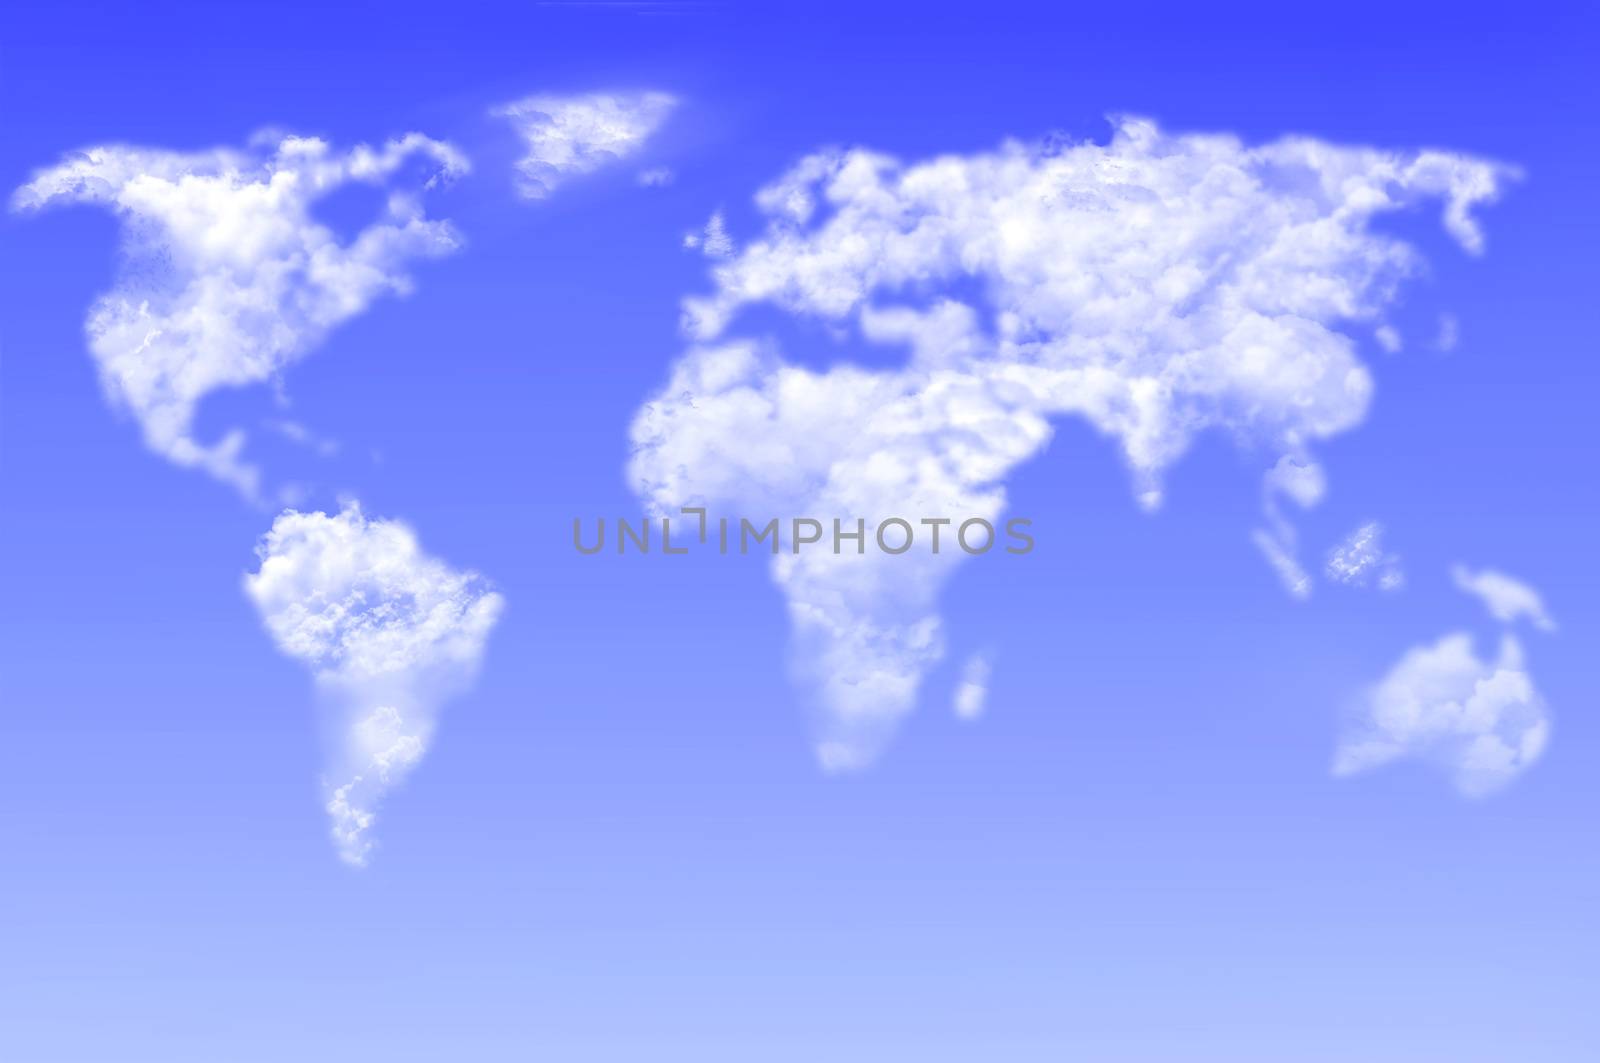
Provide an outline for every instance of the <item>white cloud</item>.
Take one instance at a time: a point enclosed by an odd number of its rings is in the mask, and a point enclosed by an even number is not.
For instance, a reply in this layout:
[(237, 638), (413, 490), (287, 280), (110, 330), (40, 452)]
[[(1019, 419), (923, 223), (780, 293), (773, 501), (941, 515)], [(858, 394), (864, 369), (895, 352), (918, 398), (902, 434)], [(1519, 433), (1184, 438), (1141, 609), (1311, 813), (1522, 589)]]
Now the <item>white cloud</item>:
[(980, 718), (985, 711), (989, 690), (989, 682), (992, 671), (992, 663), (985, 654), (976, 654), (968, 658), (962, 672), (961, 680), (952, 699), (954, 712), (961, 719), (970, 721)]
[(670, 168), (662, 167), (648, 169), (640, 172), (637, 179), (639, 184), (643, 187), (652, 188), (666, 187), (675, 181), (675, 173)]
[(345, 184), (388, 185), (408, 160), (421, 156), (433, 165), (423, 189), (466, 171), (466, 161), (450, 146), (414, 133), (374, 148), (363, 145), (341, 154), (315, 138), (286, 137), (274, 145), (191, 154), (122, 146), (92, 147), (39, 174), (13, 194), (13, 209), (34, 210), (61, 202), (101, 204), (122, 218), (125, 259), (112, 290), (96, 300), (87, 320), (88, 341), (109, 399), (138, 418), (148, 447), (180, 465), (203, 469), (254, 499), (259, 494), (259, 470), (239, 458), (246, 436), (236, 428), (211, 445), (194, 439), (193, 422), (198, 403), (213, 391), (268, 381), (312, 349), (331, 328), (363, 311), (378, 296), (408, 292), (407, 259), (453, 252), (461, 241), (449, 223), (425, 218), (418, 191), (392, 191), (384, 214), (346, 244), (310, 215), (316, 200)]
[(1474, 571), (1462, 565), (1455, 565), (1452, 570), (1452, 577), (1459, 588), (1478, 597), (1495, 619), (1508, 624), (1525, 617), (1541, 630), (1552, 632), (1556, 630), (1556, 624), (1545, 608), (1540, 595), (1531, 587), (1499, 571), (1488, 569)]
[(274, 419), (263, 422), (264, 426), (290, 441), (313, 450), (323, 457), (330, 457), (339, 452), (340, 445), (337, 440), (322, 436), (297, 421), (286, 419)]
[(1300, 600), (1309, 598), (1312, 588), (1312, 578), (1299, 561), (1297, 554), (1298, 533), (1281, 511), (1278, 502), (1280, 496), (1287, 498), (1301, 508), (1309, 508), (1319, 503), (1326, 490), (1326, 481), (1322, 468), (1301, 454), (1284, 454), (1263, 478), (1263, 510), (1268, 526), (1252, 532), (1252, 540), (1277, 575), (1286, 592)]
[(734, 246), (728, 233), (722, 213), (718, 211), (711, 216), (702, 232), (686, 234), (682, 242), (686, 249), (698, 249), (709, 258), (727, 258), (733, 254)]
[(245, 589), (281, 651), (306, 663), (337, 716), (338, 734), (329, 766), (327, 807), (341, 858), (363, 866), (374, 843), (369, 833), (382, 796), (420, 760), (430, 743), (441, 704), (471, 682), (504, 601), (474, 573), (459, 571), (422, 552), (413, 533), (400, 522), (366, 518), (352, 503), (337, 515), (284, 511), (259, 545), (260, 568), (245, 578)]
[[(714, 291), (685, 301), (685, 327), (696, 342), (633, 423), (632, 483), (657, 512), (697, 503), (754, 518), (780, 514), (855, 519), (998, 516), (1005, 506), (1004, 476), (1046, 444), (1054, 417), (1077, 414), (1119, 443), (1143, 505), (1159, 506), (1162, 474), (1199, 433), (1217, 428), (1297, 465), (1267, 486), (1269, 554), (1294, 564), (1292, 536), (1274, 508), (1279, 493), (1300, 502), (1320, 496), (1309, 446), (1362, 420), (1372, 383), (1341, 323), (1375, 320), (1418, 260), (1408, 245), (1367, 225), (1374, 215), (1431, 198), (1444, 200), (1446, 227), (1472, 251), (1482, 245), (1470, 208), (1492, 197), (1503, 168), (1456, 155), (1343, 148), (1296, 137), (1253, 148), (1227, 136), (1168, 136), (1146, 121), (1121, 120), (1110, 145), (1081, 144), (1058, 150), (1020, 144), (912, 165), (866, 151), (814, 154), (756, 197), (769, 219), (765, 233), (713, 269)], [(867, 763), (915, 701), (922, 674), (941, 654), (938, 587), (960, 558), (919, 548), (897, 557), (809, 552), (773, 562), (793, 622), (796, 671), (819, 713), (818, 755), (831, 767)], [(866, 342), (908, 349), (904, 367), (873, 372), (847, 364), (821, 372), (790, 363), (761, 343), (728, 335), (743, 307), (764, 303), (858, 333)]]
[(1436, 348), (1444, 353), (1454, 350), (1459, 341), (1459, 321), (1453, 314), (1445, 313), (1440, 315), (1438, 332), (1435, 344)]
[(1294, 537), (1274, 533), (1261, 528), (1252, 532), (1252, 540), (1278, 578), (1286, 593), (1300, 601), (1309, 598), (1312, 592), (1312, 578), (1296, 556)]
[(508, 119), (526, 144), (527, 153), (517, 164), (520, 194), (529, 199), (543, 199), (570, 177), (588, 174), (638, 151), (674, 109), (677, 100), (663, 92), (623, 94), (598, 93), (576, 96), (538, 95), (493, 108), (490, 114)]
[(1351, 775), (1400, 759), (1422, 759), (1449, 772), (1457, 789), (1467, 796), (1483, 796), (1503, 786), (1537, 760), (1547, 742), (1550, 728), (1546, 707), (1526, 670), (1520, 645), (1509, 634), (1502, 641), (1497, 661), (1487, 662), (1475, 656), (1470, 635), (1457, 633), (1408, 651), (1383, 679), (1363, 696), (1339, 745), (1333, 769), (1337, 776)]
[(1376, 577), (1378, 588), (1387, 591), (1397, 590), (1404, 586), (1404, 575), (1399, 557), (1384, 550), (1382, 540), (1383, 530), (1380, 523), (1373, 521), (1362, 525), (1353, 531), (1329, 553), (1324, 570), (1329, 579), (1350, 586), (1365, 587)]
[(1392, 326), (1386, 324), (1375, 330), (1375, 338), (1381, 348), (1388, 353), (1397, 353), (1403, 349), (1403, 342), (1400, 333)]

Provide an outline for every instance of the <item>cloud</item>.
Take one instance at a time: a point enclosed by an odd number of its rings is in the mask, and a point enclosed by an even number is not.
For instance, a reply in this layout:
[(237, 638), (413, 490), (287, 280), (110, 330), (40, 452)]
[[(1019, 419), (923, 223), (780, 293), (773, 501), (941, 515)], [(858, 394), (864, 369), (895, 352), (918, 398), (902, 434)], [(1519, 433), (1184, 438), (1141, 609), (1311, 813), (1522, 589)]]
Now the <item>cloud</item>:
[(1541, 630), (1552, 632), (1556, 630), (1556, 624), (1544, 607), (1541, 596), (1531, 587), (1499, 571), (1486, 569), (1475, 572), (1463, 565), (1455, 565), (1452, 570), (1453, 580), (1460, 589), (1478, 597), (1496, 620), (1509, 624), (1525, 617)]
[(677, 105), (673, 96), (659, 92), (623, 94), (598, 93), (578, 96), (536, 95), (491, 109), (491, 115), (508, 119), (526, 144), (527, 153), (517, 164), (519, 192), (527, 199), (543, 199), (567, 179), (593, 172), (638, 151)]
[(1263, 556), (1285, 590), (1292, 597), (1302, 600), (1309, 598), (1312, 592), (1312, 578), (1296, 556), (1294, 538), (1257, 528), (1252, 534), (1252, 541)]
[(344, 861), (364, 866), (374, 844), (370, 833), (381, 798), (426, 754), (443, 701), (463, 691), (475, 676), (490, 632), (502, 610), (504, 600), (471, 571), (459, 571), (424, 553), (410, 529), (396, 521), (366, 518), (353, 502), (336, 515), (283, 511), (258, 547), (259, 571), (245, 576), (244, 587), (280, 651), (307, 664), (336, 717), (337, 733), (325, 783), (333, 836)]
[(683, 244), (686, 249), (698, 249), (709, 258), (727, 258), (733, 254), (734, 248), (731, 238), (728, 233), (722, 213), (718, 211), (712, 214), (702, 233), (687, 233), (683, 239)]
[[(124, 258), (112, 290), (95, 301), (87, 320), (89, 344), (109, 400), (138, 418), (147, 446), (179, 465), (201, 469), (256, 499), (260, 472), (239, 457), (246, 435), (236, 428), (211, 445), (194, 439), (193, 423), (198, 403), (213, 391), (268, 381), (311, 350), (332, 327), (362, 312), (375, 298), (408, 292), (407, 260), (453, 252), (461, 241), (449, 223), (424, 217), (420, 192), (466, 171), (466, 161), (449, 145), (412, 133), (374, 149), (363, 145), (342, 154), (316, 138), (285, 137), (274, 145), (188, 154), (125, 146), (91, 147), (40, 173), (12, 195), (13, 209), (28, 211), (66, 202), (105, 206), (123, 221)], [(388, 186), (409, 160), (421, 157), (431, 169), (420, 189), (392, 191), (384, 215), (344, 244), (309, 211), (318, 199), (348, 183)]]
[(1435, 346), (1440, 352), (1448, 352), (1454, 350), (1459, 341), (1459, 321), (1453, 314), (1445, 313), (1440, 315), (1438, 331)]
[(988, 686), (992, 668), (991, 662), (986, 655), (976, 654), (968, 658), (962, 672), (962, 676), (953, 698), (953, 708), (959, 719), (972, 721), (982, 716), (985, 710), (989, 691)]
[(1487, 662), (1475, 656), (1470, 635), (1455, 632), (1428, 646), (1413, 647), (1358, 703), (1337, 751), (1333, 769), (1336, 776), (1349, 776), (1401, 759), (1417, 759), (1432, 763), (1449, 773), (1457, 789), (1466, 796), (1483, 796), (1499, 789), (1539, 758), (1548, 740), (1550, 727), (1545, 704), (1524, 667), (1522, 648), (1513, 636), (1503, 637), (1497, 661)]
[[(1053, 418), (1076, 414), (1118, 443), (1141, 505), (1159, 507), (1162, 475), (1199, 434), (1214, 429), (1299, 467), (1267, 487), (1270, 553), (1293, 562), (1291, 537), (1273, 499), (1313, 500), (1311, 445), (1361, 422), (1372, 382), (1342, 324), (1375, 321), (1419, 260), (1413, 249), (1368, 223), (1377, 215), (1430, 199), (1443, 200), (1446, 228), (1471, 251), (1483, 245), (1471, 209), (1491, 198), (1509, 170), (1458, 155), (1340, 147), (1298, 137), (1250, 147), (1229, 136), (1171, 136), (1145, 120), (1121, 119), (1109, 144), (1006, 145), (997, 151), (910, 164), (864, 150), (812, 154), (757, 196), (767, 229), (713, 269), (714, 290), (684, 302), (684, 324), (693, 344), (633, 422), (630, 480), (655, 512), (696, 504), (757, 518), (779, 514), (865, 519), (870, 530), (889, 517), (995, 520), (1005, 507), (1004, 477), (1047, 443)], [(868, 763), (915, 701), (922, 674), (942, 653), (938, 590), (961, 556), (932, 553), (926, 538), (903, 556), (787, 552), (772, 563), (792, 621), (794, 670), (818, 719), (818, 757), (835, 768)], [(744, 308), (764, 304), (822, 322), (837, 333), (906, 352), (899, 368), (871, 370), (848, 364), (821, 371), (787, 362), (772, 343), (730, 334)], [(1026, 559), (994, 557), (1014, 574)]]
[(652, 188), (665, 187), (671, 185), (675, 179), (675, 172), (665, 166), (648, 169), (640, 172), (637, 179), (639, 184), (643, 187)]
[(264, 426), (286, 439), (296, 444), (313, 450), (322, 457), (330, 457), (339, 452), (340, 445), (337, 440), (324, 437), (298, 422), (287, 419), (273, 419), (264, 422)]
[(1325, 567), (1326, 574), (1329, 579), (1349, 586), (1366, 587), (1375, 575), (1379, 589), (1387, 591), (1397, 590), (1404, 586), (1404, 573), (1398, 556), (1384, 551), (1382, 543), (1382, 525), (1374, 521), (1362, 525), (1353, 531), (1329, 553)]
[(1252, 532), (1252, 540), (1277, 575), (1286, 592), (1300, 601), (1310, 597), (1313, 580), (1297, 557), (1298, 532), (1281, 511), (1278, 502), (1279, 496), (1287, 498), (1301, 508), (1309, 508), (1319, 503), (1326, 490), (1326, 479), (1321, 467), (1302, 455), (1285, 454), (1263, 477), (1263, 510), (1268, 526)]

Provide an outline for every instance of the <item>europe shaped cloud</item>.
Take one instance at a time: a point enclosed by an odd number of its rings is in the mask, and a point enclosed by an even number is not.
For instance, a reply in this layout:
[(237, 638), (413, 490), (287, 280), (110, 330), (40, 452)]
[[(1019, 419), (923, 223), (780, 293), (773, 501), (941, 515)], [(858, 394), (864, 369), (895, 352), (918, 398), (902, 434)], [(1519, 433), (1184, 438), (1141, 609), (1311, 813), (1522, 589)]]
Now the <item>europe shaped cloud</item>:
[[(237, 428), (210, 444), (193, 437), (197, 404), (216, 390), (266, 382), (313, 349), (331, 328), (363, 311), (383, 294), (405, 294), (412, 284), (404, 268), (410, 258), (447, 254), (461, 243), (451, 225), (424, 216), (421, 193), (467, 170), (466, 160), (447, 144), (413, 133), (374, 148), (364, 145), (339, 153), (320, 139), (293, 137), (236, 150), (185, 153), (118, 145), (90, 148), (37, 175), (12, 195), (13, 209), (30, 211), (61, 203), (89, 203), (108, 208), (122, 220), (123, 258), (113, 288), (96, 300), (86, 320), (89, 346), (109, 401), (135, 415), (148, 447), (181, 466), (200, 468), (252, 498), (259, 496), (260, 471), (240, 457), (247, 436)], [(384, 214), (345, 244), (310, 212), (315, 201), (351, 182), (386, 187), (417, 157), (429, 170), (418, 187), (392, 190)]]
[(441, 704), (466, 689), (477, 672), (489, 634), (502, 610), (504, 600), (471, 571), (459, 571), (423, 552), (411, 530), (397, 521), (366, 518), (353, 503), (336, 515), (284, 511), (258, 546), (259, 570), (245, 577), (245, 588), (280, 650), (308, 665), (335, 724), (324, 783), (333, 836), (341, 858), (357, 867), (366, 864), (374, 843), (371, 832), (381, 798), (419, 762), (431, 742)]
[(1356, 704), (1335, 756), (1334, 773), (1344, 777), (1402, 759), (1421, 759), (1448, 773), (1461, 794), (1477, 797), (1497, 791), (1538, 759), (1547, 742), (1550, 728), (1546, 706), (1525, 667), (1522, 648), (1514, 637), (1506, 634), (1494, 662), (1477, 658), (1469, 634), (1455, 632), (1432, 644), (1413, 648)]
[(1383, 543), (1383, 527), (1374, 521), (1362, 525), (1353, 531), (1330, 552), (1325, 567), (1325, 573), (1330, 580), (1354, 587), (1366, 587), (1375, 581), (1379, 589), (1387, 591), (1399, 590), (1404, 584), (1405, 580), (1399, 557), (1385, 550)]
[[(493, 108), (490, 114), (509, 120), (526, 145), (526, 153), (517, 163), (519, 192), (528, 199), (545, 199), (559, 185), (573, 177), (588, 174), (637, 152), (677, 105), (673, 96), (659, 92), (637, 93), (598, 93), (575, 96), (537, 95)], [(658, 175), (668, 172), (657, 169), (647, 172)]]
[(1532, 587), (1501, 572), (1489, 569), (1475, 571), (1458, 564), (1452, 570), (1452, 578), (1460, 589), (1479, 598), (1495, 619), (1507, 624), (1526, 618), (1540, 629), (1549, 632), (1555, 631), (1556, 624), (1545, 608), (1541, 596)]
[[(811, 155), (757, 196), (766, 230), (712, 270), (713, 291), (684, 301), (684, 323), (693, 343), (632, 424), (631, 483), (656, 513), (694, 504), (760, 519), (773, 514), (866, 520), (870, 529), (889, 517), (995, 520), (1006, 506), (1005, 477), (1051, 439), (1053, 419), (1076, 414), (1118, 442), (1142, 505), (1159, 507), (1162, 474), (1202, 431), (1222, 431), (1277, 463), (1265, 482), (1269, 525), (1256, 536), (1292, 585), (1310, 588), (1276, 498), (1312, 505), (1322, 492), (1312, 444), (1363, 420), (1373, 383), (1343, 325), (1374, 326), (1420, 258), (1405, 242), (1370, 225), (1375, 216), (1433, 200), (1442, 204), (1444, 227), (1470, 252), (1483, 246), (1472, 209), (1492, 198), (1511, 172), (1493, 163), (1438, 151), (1382, 151), (1293, 137), (1254, 147), (1228, 136), (1168, 136), (1147, 120), (1120, 119), (1109, 144), (1007, 145), (994, 152), (908, 164), (864, 149)], [(791, 617), (794, 670), (818, 719), (817, 752), (826, 766), (867, 764), (916, 701), (923, 673), (943, 652), (937, 593), (964, 552), (934, 552), (925, 527), (914, 549), (902, 554), (785, 550), (772, 564)], [(836, 333), (908, 352), (897, 369), (809, 368), (787, 360), (772, 342), (734, 332), (740, 311), (763, 303), (822, 323)], [(1027, 560), (999, 555), (985, 561), (1020, 573)]]

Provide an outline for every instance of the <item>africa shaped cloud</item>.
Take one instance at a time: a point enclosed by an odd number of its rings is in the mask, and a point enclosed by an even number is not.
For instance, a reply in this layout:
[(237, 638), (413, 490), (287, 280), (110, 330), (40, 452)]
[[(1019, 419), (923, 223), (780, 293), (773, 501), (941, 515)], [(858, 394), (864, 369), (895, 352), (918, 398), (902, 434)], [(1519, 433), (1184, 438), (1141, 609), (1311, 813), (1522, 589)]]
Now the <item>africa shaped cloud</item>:
[(1333, 773), (1343, 777), (1401, 759), (1422, 759), (1448, 772), (1461, 794), (1480, 797), (1499, 789), (1534, 762), (1547, 744), (1550, 728), (1545, 704), (1525, 668), (1521, 646), (1512, 635), (1503, 637), (1497, 661), (1484, 661), (1475, 656), (1470, 635), (1456, 632), (1429, 646), (1413, 647), (1358, 703), (1336, 753)]
[[(13, 194), (13, 209), (30, 210), (76, 201), (104, 206), (123, 220), (124, 259), (112, 289), (96, 301), (87, 320), (89, 344), (108, 398), (137, 417), (148, 447), (180, 465), (202, 469), (254, 499), (259, 491), (259, 470), (239, 458), (246, 434), (236, 428), (211, 445), (193, 438), (193, 422), (199, 401), (214, 391), (267, 381), (313, 348), (331, 328), (363, 311), (379, 295), (408, 292), (407, 259), (452, 252), (460, 241), (450, 224), (424, 217), (420, 192), (467, 170), (466, 161), (449, 145), (410, 133), (377, 149), (363, 145), (341, 154), (316, 138), (286, 137), (275, 145), (187, 154), (119, 145), (91, 148), (36, 176)], [(421, 188), (391, 193), (385, 215), (344, 244), (309, 211), (318, 199), (348, 183), (387, 186), (409, 160), (420, 157), (430, 166)]]
[(258, 546), (259, 570), (245, 577), (245, 589), (281, 651), (308, 664), (337, 718), (337, 736), (325, 782), (333, 836), (342, 858), (358, 867), (366, 862), (373, 844), (370, 833), (381, 798), (419, 761), (429, 746), (442, 702), (465, 689), (475, 675), (489, 634), (502, 610), (504, 600), (471, 571), (461, 572), (422, 552), (412, 531), (399, 522), (366, 518), (354, 503), (336, 515), (284, 511)]
[[(491, 109), (491, 115), (508, 119), (526, 144), (526, 155), (517, 162), (519, 192), (528, 199), (545, 199), (557, 186), (572, 177), (590, 173), (638, 151), (676, 106), (675, 98), (659, 91), (627, 94), (598, 93), (576, 96), (536, 95)], [(651, 174), (667, 173), (658, 169)]]
[[(1411, 247), (1369, 225), (1374, 216), (1432, 199), (1442, 201), (1445, 228), (1471, 252), (1483, 244), (1471, 210), (1494, 195), (1509, 171), (1492, 163), (1435, 151), (1389, 152), (1289, 138), (1253, 148), (1227, 136), (1169, 136), (1147, 121), (1122, 119), (1109, 144), (1024, 145), (910, 165), (864, 150), (811, 155), (757, 197), (767, 230), (713, 270), (714, 291), (685, 301), (685, 328), (697, 343), (674, 365), (666, 386), (635, 416), (630, 479), (656, 512), (697, 504), (760, 518), (774, 513), (855, 519), (997, 518), (1005, 505), (1004, 477), (1048, 442), (1053, 418), (1077, 414), (1118, 442), (1144, 506), (1159, 506), (1162, 474), (1200, 432), (1220, 429), (1279, 460), (1265, 482), (1269, 526), (1256, 536), (1292, 588), (1308, 582), (1276, 497), (1311, 505), (1322, 492), (1310, 445), (1363, 419), (1373, 385), (1342, 323), (1375, 320), (1419, 260)], [(927, 534), (906, 554), (814, 551), (777, 557), (772, 567), (791, 614), (795, 668), (819, 717), (818, 755), (829, 766), (866, 764), (915, 701), (923, 673), (943, 653), (937, 590), (964, 554), (935, 551)], [(764, 303), (908, 352), (897, 369), (808, 368), (788, 362), (769, 342), (727, 336), (741, 309)], [(1026, 561), (997, 555), (992, 564), (1016, 566)]]
[(1494, 618), (1508, 624), (1525, 617), (1542, 630), (1553, 633), (1557, 625), (1545, 609), (1541, 596), (1531, 587), (1499, 571), (1488, 569), (1475, 571), (1458, 564), (1452, 570), (1452, 577), (1459, 588), (1479, 598)]

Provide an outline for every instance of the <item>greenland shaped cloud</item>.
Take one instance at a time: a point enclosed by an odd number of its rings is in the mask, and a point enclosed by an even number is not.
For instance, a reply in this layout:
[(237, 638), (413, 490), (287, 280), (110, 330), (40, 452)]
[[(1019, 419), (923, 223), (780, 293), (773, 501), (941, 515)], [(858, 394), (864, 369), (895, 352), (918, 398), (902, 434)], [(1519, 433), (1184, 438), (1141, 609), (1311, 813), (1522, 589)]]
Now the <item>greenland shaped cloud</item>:
[(457, 570), (423, 552), (411, 530), (397, 521), (366, 518), (354, 503), (335, 515), (284, 511), (258, 546), (259, 569), (245, 578), (244, 587), (279, 649), (309, 666), (335, 723), (324, 787), (333, 838), (344, 861), (364, 866), (374, 845), (371, 832), (382, 797), (420, 761), (430, 744), (442, 703), (466, 689), (476, 675), (489, 635), (503, 608), (503, 599), (474, 572)]
[[(574, 177), (591, 173), (639, 151), (677, 105), (674, 97), (662, 92), (596, 93), (573, 96), (540, 94), (492, 108), (491, 115), (509, 120), (525, 144), (526, 153), (516, 164), (519, 192), (527, 199), (545, 199), (561, 184)], [(670, 171), (655, 169), (646, 185), (670, 182)]]
[[(1119, 119), (1109, 144), (1008, 144), (996, 151), (909, 164), (864, 149), (811, 155), (757, 196), (766, 229), (712, 270), (713, 290), (684, 301), (684, 326), (693, 343), (633, 422), (630, 482), (655, 513), (696, 505), (729, 514), (865, 518), (870, 530), (891, 517), (994, 520), (1005, 509), (1005, 477), (1047, 443), (1055, 418), (1078, 415), (1118, 443), (1143, 506), (1158, 508), (1163, 474), (1201, 432), (1221, 431), (1266, 451), (1276, 463), (1263, 479), (1266, 525), (1255, 537), (1293, 591), (1308, 594), (1310, 579), (1294, 555), (1294, 529), (1277, 504), (1314, 505), (1323, 491), (1313, 445), (1362, 421), (1373, 387), (1345, 323), (1379, 327), (1400, 283), (1421, 265), (1416, 250), (1370, 224), (1378, 215), (1434, 200), (1446, 230), (1470, 253), (1484, 246), (1473, 209), (1493, 198), (1513, 172), (1496, 163), (1441, 151), (1385, 151), (1293, 137), (1253, 146), (1224, 135), (1169, 135), (1147, 120)], [(943, 655), (938, 590), (964, 554), (934, 551), (925, 535), (905, 554), (785, 550), (771, 565), (790, 612), (794, 669), (817, 719), (817, 753), (826, 767), (868, 764), (916, 701), (923, 673)], [(736, 328), (741, 310), (763, 304), (907, 353), (899, 369), (808, 368)]]
[[(254, 500), (260, 497), (260, 470), (240, 457), (247, 436), (237, 428), (210, 444), (194, 438), (193, 425), (198, 403), (216, 390), (266, 382), (314, 348), (331, 328), (359, 314), (383, 294), (405, 294), (412, 284), (404, 268), (414, 258), (448, 254), (462, 242), (450, 223), (425, 217), (422, 194), (467, 170), (467, 161), (450, 145), (412, 132), (376, 148), (364, 145), (342, 152), (315, 138), (289, 137), (245, 149), (187, 153), (117, 145), (87, 149), (40, 173), (13, 194), (13, 209), (30, 211), (61, 203), (91, 203), (113, 211), (123, 222), (123, 260), (112, 289), (95, 302), (87, 318), (88, 342), (109, 400), (136, 417), (149, 448), (181, 466), (202, 469)], [(353, 182), (391, 189), (384, 214), (345, 244), (310, 213), (315, 201)], [(426, 174), (414, 187), (395, 187), (404, 166), (413, 159), (424, 159)]]

